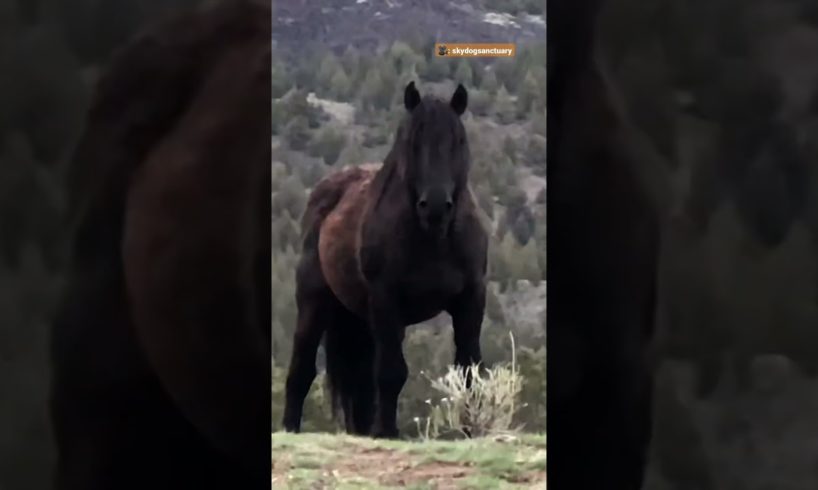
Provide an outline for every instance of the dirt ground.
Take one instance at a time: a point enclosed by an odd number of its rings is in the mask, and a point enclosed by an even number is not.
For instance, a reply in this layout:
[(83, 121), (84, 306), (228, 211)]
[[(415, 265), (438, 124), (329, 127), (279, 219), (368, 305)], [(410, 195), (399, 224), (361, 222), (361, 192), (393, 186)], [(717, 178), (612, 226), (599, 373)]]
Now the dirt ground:
[(384, 441), (323, 434), (308, 434), (296, 435), (274, 434), (273, 439), (273, 460), (272, 489), (383, 489), (400, 488), (438, 490), (483, 489), (545, 489), (545, 442), (532, 437), (495, 440), (491, 439), (453, 442), (416, 442)]

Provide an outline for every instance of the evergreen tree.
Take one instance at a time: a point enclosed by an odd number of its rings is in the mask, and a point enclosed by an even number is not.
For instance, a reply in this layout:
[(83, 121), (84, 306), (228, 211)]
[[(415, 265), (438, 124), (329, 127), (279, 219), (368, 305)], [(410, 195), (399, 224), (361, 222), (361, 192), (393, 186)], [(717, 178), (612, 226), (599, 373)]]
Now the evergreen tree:
[(512, 124), (516, 119), (516, 109), (514, 100), (506, 89), (504, 85), (501, 85), (497, 92), (495, 100), (495, 113), (498, 120), (503, 124)]
[(498, 91), (501, 85), (509, 92), (515, 92), (518, 81), (516, 78), (517, 63), (519, 63), (519, 59), (501, 58), (491, 65), (496, 76), (498, 84)]
[(288, 171), (286, 165), (279, 161), (273, 161), (271, 165), (271, 190), (273, 194), (279, 190), (283, 184), (288, 175)]
[(280, 134), (288, 116), (285, 106), (285, 104), (279, 101), (273, 101), (271, 105), (271, 124), (272, 134), (276, 135)]
[(388, 59), (384, 59), (380, 64), (381, 85), (380, 85), (377, 97), (377, 107), (384, 110), (390, 110), (393, 106), (395, 101), (399, 99), (402, 101), (403, 93), (402, 91), (403, 87), (398, 79), (398, 72), (393, 62)]
[(545, 12), (545, 3), (540, 0), (523, 0), (522, 9), (527, 13), (531, 15), (543, 15)]
[(352, 88), (351, 82), (344, 69), (343, 68), (339, 68), (332, 77), (330, 81), (330, 87), (329, 94), (338, 101), (348, 101), (351, 94)]
[(486, 65), (478, 58), (464, 58), (468, 62), (472, 76), (472, 82), (471, 87), (477, 88), (481, 86)]
[(286, 109), (288, 117), (295, 117), (302, 116), (305, 118), (308, 128), (316, 128), (320, 125), (321, 119), (321, 109), (315, 107), (310, 104), (307, 99), (307, 91), (303, 89), (296, 89), (287, 94), (285, 98)]
[(388, 106), (388, 101), (384, 99), (383, 95), (385, 91), (383, 89), (384, 85), (381, 73), (377, 68), (372, 67), (368, 72), (361, 88), (361, 99), (364, 106), (373, 109), (382, 109)]
[[(406, 69), (401, 72), (399, 76), (399, 83), (404, 85), (409, 83), (411, 81), (419, 82), (421, 79), (418, 72), (418, 65), (417, 63), (410, 66)], [(397, 90), (398, 98), (402, 98), (403, 90)], [(470, 97), (473, 94), (469, 93)]]
[(272, 196), (271, 207), (271, 214), (274, 216), (284, 215), (286, 212), (289, 216), (300, 217), (306, 208), (307, 196), (306, 191), (300, 180), (295, 176), (288, 176), (285, 180), (278, 192)]
[(517, 151), (518, 153), (517, 145), (512, 137), (507, 134), (504, 139), (502, 148), (503, 152), (510, 160), (514, 164), (517, 160)]
[(310, 150), (311, 155), (317, 157), (321, 157), (326, 165), (332, 165), (336, 163), (342, 150), (346, 143), (346, 139), (343, 133), (329, 127), (321, 130), (315, 135)]
[(539, 173), (544, 173), (546, 168), (547, 152), (547, 142), (546, 138), (537, 134), (534, 134), (529, 137), (525, 153), (525, 160), (527, 164), (535, 169)]
[(518, 97), (516, 102), (517, 114), (518, 118), (523, 119), (540, 99), (541, 90), (539, 87), (538, 82), (533, 73), (530, 70), (526, 75), (522, 83), (518, 93)]
[(492, 161), (496, 163), (493, 169), (491, 183), (494, 192), (498, 197), (500, 201), (503, 205), (507, 205), (510, 197), (512, 197), (513, 193), (519, 191), (517, 181), (517, 177), (515, 167), (506, 155), (500, 154), (494, 154)]
[(316, 78), (317, 85), (316, 90), (319, 94), (324, 96), (333, 94), (332, 90), (333, 86), (333, 78), (339, 71), (343, 73), (343, 68), (337, 57), (330, 51), (328, 51), (321, 61)]
[(403, 73), (411, 67), (416, 65), (423, 57), (414, 52), (413, 48), (407, 43), (400, 41), (395, 41), (390, 48), (389, 54), (396, 72), (397, 73)]
[(308, 119), (304, 116), (300, 115), (292, 118), (289, 123), (287, 123), (284, 129), (284, 137), (289, 147), (293, 150), (300, 151), (305, 150), (310, 139)]
[(461, 58), (457, 65), (454, 75), (455, 83), (461, 83), (467, 87), (473, 87), (473, 79), (472, 66), (467, 62), (468, 58)]
[(364, 157), (361, 145), (358, 141), (353, 140), (342, 149), (337, 162), (339, 166), (352, 165), (356, 165), (364, 163)]
[(282, 97), (290, 90), (291, 86), (290, 78), (287, 73), (285, 65), (282, 62), (278, 61), (273, 63), (271, 79), (272, 83), (271, 88), (271, 92), (272, 98), (276, 99)]
[(490, 94), (495, 94), (498, 89), (499, 89), (500, 85), (498, 81), (497, 76), (493, 67), (487, 68), (482, 80), (481, 86), (480, 88), (486, 91)]
[(444, 57), (434, 56), (429, 59), (424, 70), (421, 74), (426, 80), (433, 82), (439, 82), (444, 80), (449, 77), (451, 68), (450, 69), (451, 60)]
[(298, 246), (300, 239), (298, 225), (292, 217), (289, 212), (285, 210), (282, 214), (273, 220), (272, 227), (272, 243), (280, 249), (292, 248)]
[(342, 55), (340, 61), (344, 70), (353, 81), (357, 81), (360, 72), (361, 62), (361, 56), (355, 47), (349, 44)]
[(468, 110), (474, 115), (482, 117), (488, 117), (491, 113), (491, 97), (486, 91), (478, 89), (469, 90), (469, 97)]
[(528, 118), (531, 122), (530, 125), (532, 134), (538, 135), (544, 138), (548, 137), (547, 136), (547, 123), (546, 110), (544, 107), (542, 110), (538, 110), (534, 111), (530, 114)]

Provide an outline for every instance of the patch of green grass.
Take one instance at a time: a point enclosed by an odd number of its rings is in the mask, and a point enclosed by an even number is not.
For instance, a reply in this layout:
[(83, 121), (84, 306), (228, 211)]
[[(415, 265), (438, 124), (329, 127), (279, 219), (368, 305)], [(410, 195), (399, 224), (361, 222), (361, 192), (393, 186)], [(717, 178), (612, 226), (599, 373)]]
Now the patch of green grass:
[(338, 490), (379, 490), (385, 488), (375, 483), (366, 480), (362, 478), (350, 478), (336, 484), (336, 486), (328, 487), (329, 488), (335, 488)]
[(470, 477), (464, 480), (464, 488), (471, 488), (483, 490), (502, 490), (510, 488), (508, 483), (493, 476), (485, 475), (479, 475)]
[(432, 490), (435, 488), (434, 487), (428, 484), (422, 483), (418, 483), (420, 484), (415, 484), (405, 487), (408, 490)]
[[(452, 441), (433, 441), (378, 440), (339, 434), (289, 434), (277, 433), (272, 435), (272, 449), (278, 468), (274, 473), (281, 488), (303, 489), (316, 488), (334, 488), (340, 490), (377, 490), (403, 488), (418, 490), (432, 490), (437, 485), (428, 478), (442, 478), (462, 489), (536, 489), (544, 480), (546, 460), (545, 435), (519, 434), (505, 441), (486, 438)], [(399, 483), (383, 484), (397, 472), (404, 479)], [(447, 476), (446, 470), (453, 466), (462, 470), (453, 472), (458, 476)]]
[(527, 446), (516, 444), (502, 444), (478, 439), (472, 441), (436, 444), (429, 447), (423, 446), (409, 450), (422, 456), (422, 463), (436, 462), (457, 463), (478, 468), (487, 476), (508, 481), (517, 481), (525, 474), (534, 471), (544, 471), (544, 454), (541, 458)]
[(314, 482), (321, 479), (321, 472), (315, 469), (293, 468), (287, 475), (288, 484), (293, 485), (304, 483)]

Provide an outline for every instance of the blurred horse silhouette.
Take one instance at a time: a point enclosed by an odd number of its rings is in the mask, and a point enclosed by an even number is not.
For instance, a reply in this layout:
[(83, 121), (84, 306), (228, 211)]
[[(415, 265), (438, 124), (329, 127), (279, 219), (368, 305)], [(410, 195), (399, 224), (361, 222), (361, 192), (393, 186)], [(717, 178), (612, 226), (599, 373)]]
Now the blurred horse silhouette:
[(549, 486), (555, 488), (639, 489), (642, 485), (651, 433), (652, 374), (648, 362), (648, 348), (654, 332), (657, 270), (660, 245), (660, 212), (640, 181), (630, 126), (596, 56), (596, 18), (603, 0), (581, 2), (554, 0), (549, 3), (549, 17), (559, 19), (549, 34), (548, 53), (549, 144), (548, 167), (548, 194), (548, 338), (549, 342), (548, 397)]
[(85, 128), (69, 166), (70, 205), (74, 233), (65, 296), (53, 326), (51, 342), (52, 370), (51, 411), (58, 452), (56, 489), (260, 488), (269, 484), (270, 380), (270, 232), (269, 211), (270, 157), (270, 8), (238, 0), (204, 11), (181, 14), (145, 32), (119, 53), (97, 85)]
[(428, 320), (445, 310), (452, 316), (457, 366), (481, 362), (480, 333), (484, 310), (488, 236), (482, 225), (469, 183), (470, 154), (465, 129), (460, 118), (467, 106), (468, 93), (463, 86), (458, 86), (449, 102), (420, 95), (412, 81), (405, 87), (404, 104), (408, 113), (398, 128), (395, 141), (382, 167), (363, 166), (344, 169), (325, 178), (313, 189), (302, 221), (303, 249), (296, 275), (298, 318), (286, 388), (285, 430), (300, 431), (303, 402), (316, 375), (316, 353), (323, 336), (326, 351), (328, 380), (332, 391), (334, 412), (342, 408), (347, 432), (385, 437), (398, 437), (396, 417), (398, 396), (408, 376), (402, 346), (406, 326)]

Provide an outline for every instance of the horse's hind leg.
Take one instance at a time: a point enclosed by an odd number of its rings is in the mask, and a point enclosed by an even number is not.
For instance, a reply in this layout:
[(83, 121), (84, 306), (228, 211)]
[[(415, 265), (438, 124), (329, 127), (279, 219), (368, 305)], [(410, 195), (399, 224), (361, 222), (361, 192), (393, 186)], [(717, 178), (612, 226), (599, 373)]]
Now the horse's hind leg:
[(354, 356), (348, 356), (347, 377), (350, 387), (348, 398), (344, 403), (345, 421), (346, 429), (348, 433), (360, 435), (369, 435), (373, 424), (375, 412), (374, 345), (370, 330), (366, 321), (346, 311), (330, 328), (336, 328), (346, 337), (350, 343), (354, 343), (354, 348), (347, 349), (354, 352)]
[(326, 327), (326, 322), (330, 320), (323, 305), (315, 298), (302, 298), (298, 303), (298, 319), (293, 344), (292, 355), (286, 382), (286, 398), (283, 425), (285, 430), (291, 432), (300, 432), (304, 401), (316, 376), (316, 356), (321, 339)]
[(286, 397), (283, 424), (285, 430), (291, 432), (300, 432), (304, 401), (316, 376), (316, 356), (320, 342), (329, 322), (333, 321), (334, 310), (331, 306), (335, 300), (322, 273), (317, 247), (309, 247), (305, 245), (296, 273), (296, 300), (298, 311), (297, 323), (293, 341), (292, 354), (286, 384)]

